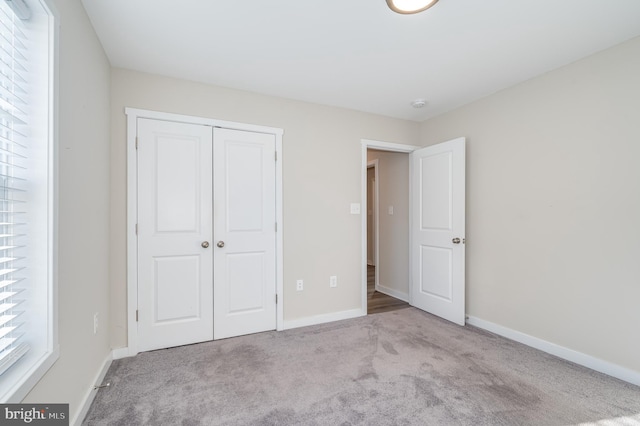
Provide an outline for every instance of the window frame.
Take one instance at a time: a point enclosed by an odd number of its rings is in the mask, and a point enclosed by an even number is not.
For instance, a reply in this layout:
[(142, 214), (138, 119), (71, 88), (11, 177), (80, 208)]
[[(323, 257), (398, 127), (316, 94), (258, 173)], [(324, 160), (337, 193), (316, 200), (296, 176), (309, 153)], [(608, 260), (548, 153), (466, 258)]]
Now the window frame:
[(43, 20), (43, 29), (35, 36), (46, 41), (46, 45), (39, 54), (38, 61), (46, 66), (46, 76), (42, 76), (42, 82), (37, 90), (47, 98), (44, 112), (40, 112), (37, 132), (43, 141), (37, 152), (47, 157), (41, 160), (40, 164), (46, 164), (46, 177), (41, 180), (47, 182), (40, 187), (46, 191), (46, 218), (38, 222), (37, 226), (43, 228), (38, 231), (38, 237), (46, 239), (46, 273), (46, 282), (37, 291), (46, 291), (46, 297), (41, 298), (46, 312), (43, 329), (39, 332), (47, 342), (43, 344), (44, 351), (34, 355), (29, 362), (18, 362), (0, 377), (0, 403), (20, 403), (54, 364), (60, 355), (58, 328), (58, 159), (58, 88), (59, 15), (51, 0), (25, 0), (31, 10)]

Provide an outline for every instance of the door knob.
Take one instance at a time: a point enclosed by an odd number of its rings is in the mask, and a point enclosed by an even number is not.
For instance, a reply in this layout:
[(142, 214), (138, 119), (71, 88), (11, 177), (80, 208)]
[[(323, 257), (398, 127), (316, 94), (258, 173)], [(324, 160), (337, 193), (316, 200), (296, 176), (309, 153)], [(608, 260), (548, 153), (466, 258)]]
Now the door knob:
[(453, 237), (452, 242), (455, 244), (459, 244), (461, 242), (460, 238), (456, 238), (458, 237), (454, 238)]
[(205, 241), (201, 243), (201, 246), (206, 249), (207, 248), (208, 248), (210, 244), (209, 243), (208, 241)]
[(218, 241), (217, 243), (217, 247), (222, 248), (223, 248), (225, 244), (224, 241)]

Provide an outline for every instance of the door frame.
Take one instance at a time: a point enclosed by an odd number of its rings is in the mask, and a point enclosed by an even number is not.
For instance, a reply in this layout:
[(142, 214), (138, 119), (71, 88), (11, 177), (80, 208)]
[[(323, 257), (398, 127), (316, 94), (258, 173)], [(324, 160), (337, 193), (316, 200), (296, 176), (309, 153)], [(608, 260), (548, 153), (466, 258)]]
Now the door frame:
[(131, 108), (127, 107), (125, 113), (127, 120), (127, 334), (128, 340), (127, 347), (118, 351), (120, 356), (135, 356), (138, 352), (138, 331), (136, 315), (138, 304), (138, 275), (137, 236), (136, 232), (138, 211), (137, 210), (138, 189), (137, 174), (137, 123), (139, 118), (169, 121), (269, 134), (274, 134), (276, 141), (276, 191), (275, 200), (277, 232), (276, 237), (276, 292), (278, 302), (276, 308), (276, 330), (283, 330), (284, 307), (283, 286), (283, 233), (282, 144), (283, 129), (221, 120), (209, 118), (184, 115)]
[[(383, 151), (409, 154), (422, 146), (395, 143), (366, 139), (361, 139), (361, 205), (367, 206), (367, 168), (368, 164), (367, 153), (368, 148)], [(361, 315), (367, 315), (367, 214), (361, 214), (361, 275), (362, 279), (361, 286)], [(409, 301), (411, 304), (411, 297), (412, 279), (410, 273), (409, 280)], [(412, 200), (409, 196), (409, 206), (410, 212), (412, 207)], [(412, 187), (410, 179), (408, 191), (410, 195)], [(409, 267), (412, 271), (411, 255), (409, 261)], [(409, 249), (411, 246), (411, 234), (409, 237)], [(376, 282), (378, 277), (378, 268), (376, 268)], [(412, 225), (410, 216), (409, 229), (411, 229)], [(376, 265), (379, 265), (379, 259), (376, 259)]]
[[(377, 158), (376, 159), (367, 163), (367, 177), (369, 173), (369, 169), (373, 169), (373, 181), (374, 181), (372, 210), (373, 224), (373, 249), (372, 247), (373, 255), (373, 259), (370, 259), (367, 255), (367, 266), (370, 260), (373, 262), (373, 266), (378, 266), (378, 233), (380, 230), (380, 222), (378, 219), (380, 205), (378, 200), (380, 193), (378, 179), (379, 178), (378, 174), (379, 162)], [(367, 207), (369, 206), (369, 195), (368, 190), (369, 186), (369, 182), (367, 179)], [(367, 218), (369, 216), (369, 212), (367, 208)], [(376, 278), (376, 285), (378, 285), (377, 276)], [(367, 246), (370, 244), (367, 240)], [(369, 231), (367, 228), (367, 236)], [(369, 247), (367, 247), (367, 251), (369, 251)]]
[[(374, 181), (372, 211), (373, 225), (373, 250), (373, 264), (375, 268), (374, 277), (374, 287), (377, 291), (379, 284), (379, 274), (380, 268), (378, 267), (379, 263), (379, 192), (379, 159), (375, 159), (367, 163), (367, 180), (365, 188), (367, 192), (367, 200), (363, 211), (366, 211), (366, 216), (368, 219), (368, 198), (369, 194), (368, 189), (368, 170), (372, 168), (374, 171)], [(368, 237), (368, 229), (366, 237), (367, 247), (367, 254), (368, 252), (369, 244)], [(367, 271), (367, 293), (368, 291), (368, 269)], [(369, 260), (367, 255), (367, 268), (369, 265)], [(366, 223), (368, 227), (368, 220)]]

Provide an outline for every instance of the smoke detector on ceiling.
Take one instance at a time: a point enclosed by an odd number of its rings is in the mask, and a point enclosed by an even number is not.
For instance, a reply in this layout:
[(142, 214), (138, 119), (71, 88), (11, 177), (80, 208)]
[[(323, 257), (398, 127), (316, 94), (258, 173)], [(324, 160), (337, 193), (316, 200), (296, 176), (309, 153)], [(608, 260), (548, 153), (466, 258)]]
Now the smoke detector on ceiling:
[(417, 99), (411, 102), (411, 106), (414, 108), (420, 108), (424, 107), (427, 103), (424, 99)]

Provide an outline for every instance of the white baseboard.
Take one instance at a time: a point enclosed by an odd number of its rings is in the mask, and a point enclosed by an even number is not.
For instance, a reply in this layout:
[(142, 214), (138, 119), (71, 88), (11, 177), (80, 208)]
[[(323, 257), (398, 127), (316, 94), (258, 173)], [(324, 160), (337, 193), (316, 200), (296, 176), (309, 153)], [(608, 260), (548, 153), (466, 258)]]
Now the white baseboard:
[(326, 323), (336, 321), (354, 318), (367, 315), (360, 309), (349, 310), (302, 318), (294, 320), (284, 321), (284, 330), (308, 326)]
[(135, 356), (135, 354), (131, 354), (128, 347), (123, 347), (125, 348), (118, 348), (113, 350), (113, 360), (114, 360)]
[(468, 315), (466, 323), (475, 326), (542, 351), (602, 373), (636, 385), (640, 387), (640, 372), (635, 371), (565, 347), (546, 341), (500, 325), (474, 317)]
[(408, 294), (388, 287), (380, 284), (375, 286), (375, 290), (379, 292), (395, 298), (406, 302), (409, 302), (409, 298)]
[(104, 360), (101, 368), (92, 382), (93, 384), (85, 394), (81, 404), (80, 409), (70, 423), (72, 425), (77, 426), (81, 426), (82, 423), (89, 410), (94, 399), (97, 393), (97, 389), (94, 389), (94, 385), (98, 385), (102, 383), (112, 362), (113, 356), (111, 351)]

